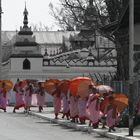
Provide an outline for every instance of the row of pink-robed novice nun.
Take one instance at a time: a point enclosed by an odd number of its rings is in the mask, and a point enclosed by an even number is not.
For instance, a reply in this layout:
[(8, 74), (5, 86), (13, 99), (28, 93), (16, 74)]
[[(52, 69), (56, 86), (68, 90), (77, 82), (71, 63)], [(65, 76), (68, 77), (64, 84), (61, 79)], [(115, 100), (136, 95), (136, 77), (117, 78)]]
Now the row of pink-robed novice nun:
[[(66, 116), (68, 120), (70, 115), (72, 119), (73, 116), (75, 119), (75, 113), (73, 108), (73, 111), (71, 111), (71, 105), (75, 105), (73, 104), (70, 105), (69, 103), (70, 101), (68, 98), (67, 94), (63, 93), (61, 93), (60, 87), (59, 89), (57, 82), (55, 86), (56, 86), (56, 87), (52, 93), (53, 99), (53, 105), (54, 109), (55, 119), (58, 119), (58, 116), (60, 112), (62, 105), (63, 103), (63, 114), (62, 118), (64, 118)], [(76, 113), (77, 115), (77, 112)]]
[(57, 87), (52, 91), (53, 101), (53, 105), (54, 109), (55, 119), (58, 119), (58, 116), (60, 112), (62, 105), (63, 103), (63, 114), (62, 118), (64, 118), (66, 116), (68, 120), (70, 115), (69, 102), (67, 94), (61, 92), (61, 90), (58, 85), (57, 82), (55, 86)]
[[(20, 108), (24, 107), (25, 111), (25, 112), (29, 111), (31, 106), (32, 106), (32, 97), (34, 96), (32, 96), (34, 92), (33, 86), (28, 82), (27, 81), (27, 85), (25, 89), (25, 97), (24, 94), (24, 90), (22, 86), (22, 82), (18, 80), (17, 81), (15, 85), (13, 90), (16, 92), (16, 100), (15, 105), (13, 110), (14, 114), (16, 112), (14, 111)], [(42, 111), (45, 100), (45, 93), (40, 83), (38, 83), (38, 86), (36, 91), (37, 95), (37, 103), (39, 108), (39, 112), (41, 112)]]
[(53, 105), (54, 107), (55, 119), (59, 118), (58, 117), (58, 113), (59, 115), (60, 111), (63, 103), (63, 114), (62, 118), (64, 118), (66, 116), (67, 119), (71, 118), (72, 120), (70, 121), (74, 122), (78, 122), (78, 118), (81, 123), (85, 123), (86, 117), (87, 119), (86, 114), (86, 106), (87, 98), (80, 98), (80, 96), (72, 96), (69, 92), (68, 94), (62, 93), (60, 89), (58, 88), (57, 90), (57, 86), (56, 84), (56, 88), (52, 94), (53, 96)]
[(4, 81), (2, 84), (2, 87), (0, 89), (0, 109), (1, 109), (5, 112), (6, 112), (7, 100), (8, 102), (7, 97), (7, 93)]
[(90, 90), (91, 88), (91, 95), (90, 93), (89, 98), (87, 104), (87, 110), (86, 108), (87, 115), (90, 121), (90, 122), (89, 126), (92, 122), (92, 126), (95, 128), (98, 128), (99, 122), (101, 119), (101, 117), (106, 117), (105, 123), (103, 121), (103, 128), (105, 124), (106, 124), (109, 128), (109, 132), (111, 132), (111, 130), (115, 131), (114, 127), (115, 127), (118, 120), (118, 116), (119, 114), (117, 110), (117, 106), (113, 104), (114, 99), (112, 95), (112, 93), (107, 96), (109, 97), (105, 96), (104, 98), (108, 98), (109, 100), (109, 105), (107, 106), (106, 107), (102, 113), (101, 115), (100, 107), (101, 107), (100, 105), (101, 101), (97, 94), (96, 95), (97, 91), (96, 88), (92, 87), (89, 87)]
[(86, 108), (86, 100), (84, 99), (79, 98), (81, 97), (77, 97), (71, 96), (71, 95), (68, 90), (68, 93), (65, 93), (61, 92), (61, 90), (58, 85), (57, 83), (56, 86), (56, 87), (52, 93), (53, 99), (53, 105), (54, 109), (55, 119), (58, 119), (58, 115), (60, 112), (62, 105), (63, 107), (63, 111), (62, 109), (63, 114), (62, 118), (64, 118), (66, 116), (67, 119), (70, 119), (71, 118), (74, 123), (76, 119), (78, 122), (78, 116), (81, 122), (82, 124), (84, 119), (85, 121), (86, 117), (85, 119), (85, 113), (84, 108)]
[(55, 119), (57, 119), (61, 109), (63, 103), (63, 114), (62, 118), (64, 118), (66, 116), (67, 119), (72, 119), (72, 122), (74, 122), (78, 121), (78, 117), (81, 123), (85, 123), (86, 117), (86, 113), (85, 108), (86, 110), (86, 105), (87, 99), (85, 98), (75, 97), (68, 93), (69, 94), (62, 93), (60, 89), (58, 87), (57, 89), (57, 84), (56, 84), (56, 88), (53, 92), (52, 94), (53, 96), (53, 103), (54, 109)]
[(82, 98), (79, 96), (74, 96), (70, 95), (69, 101), (70, 99), (69, 103), (70, 101), (69, 107), (70, 105), (70, 116), (72, 120), (70, 121), (73, 122), (78, 122), (78, 118), (81, 124), (84, 124), (87, 117), (86, 116), (86, 108), (87, 98)]
[(89, 125), (91, 125), (92, 122), (93, 127), (96, 128), (98, 127), (100, 116), (100, 104), (98, 98), (98, 96), (96, 94), (95, 88), (92, 88), (92, 86), (89, 86), (89, 95), (88, 99), (87, 97), (74, 96), (70, 96), (70, 113), (72, 120), (72, 122), (78, 122), (78, 118), (81, 124), (85, 124), (86, 119), (89, 119), (90, 121)]
[(69, 103), (70, 109), (70, 115), (72, 119), (72, 122), (78, 122), (78, 118), (81, 124), (85, 124), (86, 119), (89, 119), (90, 121), (89, 126), (92, 122), (93, 127), (96, 128), (98, 127), (100, 116), (100, 104), (98, 98), (98, 96), (96, 94), (96, 88), (92, 88), (94, 87), (91, 84), (89, 87), (89, 97), (72, 96), (71, 95), (69, 99), (70, 101), (70, 105)]
[[(74, 96), (70, 96), (69, 101), (70, 99), (70, 105), (69, 103), (70, 109), (70, 115), (72, 119), (72, 122), (78, 122), (78, 118), (81, 124), (85, 124), (86, 119), (89, 119), (91, 124), (92, 121), (93, 126), (97, 127), (99, 122), (99, 111), (100, 113), (99, 109), (99, 105), (96, 94), (94, 94), (95, 92), (91, 89), (93, 88), (89, 87), (89, 92), (90, 96), (88, 98), (86, 97)], [(96, 114), (96, 118), (95, 116)]]
[[(114, 130), (115, 124), (116, 124), (116, 120), (118, 120), (118, 115), (116, 105), (115, 107), (112, 103), (113, 97), (109, 98), (110, 104), (106, 109), (105, 108), (104, 114), (105, 115), (101, 114), (100, 107), (100, 100), (96, 93), (97, 93), (96, 88), (92, 87), (94, 86), (89, 86), (89, 95), (88, 99), (86, 98), (82, 98), (78, 96), (71, 96), (71, 94), (69, 98), (67, 98), (67, 94), (61, 93), (59, 92), (62, 92), (57, 90), (57, 92), (55, 91), (53, 95), (54, 95), (54, 107), (55, 117), (57, 120), (58, 116), (59, 111), (60, 113), (61, 105), (61, 97), (63, 100), (63, 118), (70, 110), (70, 116), (72, 120), (72, 122), (78, 122), (78, 118), (81, 123), (85, 123), (85, 120), (88, 118), (90, 121), (89, 125), (91, 125), (91, 123), (94, 128), (98, 128), (99, 122), (102, 116), (107, 116), (106, 121), (107, 126), (109, 127), (109, 131)], [(65, 113), (64, 111), (65, 109)]]

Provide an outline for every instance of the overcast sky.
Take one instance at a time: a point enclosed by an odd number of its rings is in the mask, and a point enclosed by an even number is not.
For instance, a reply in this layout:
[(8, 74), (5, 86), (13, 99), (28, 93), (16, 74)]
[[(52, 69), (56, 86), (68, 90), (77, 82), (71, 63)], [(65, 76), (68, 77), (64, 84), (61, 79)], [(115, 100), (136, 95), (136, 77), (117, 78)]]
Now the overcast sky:
[[(2, 12), (3, 10), (2, 19), (2, 30), (19, 30), (20, 26), (24, 25), (23, 24), (23, 13), (25, 6), (25, 0), (1, 0), (2, 2)], [(60, 1), (58, 0), (26, 0), (26, 6), (29, 14), (28, 16), (29, 24), (35, 24), (39, 25), (40, 22), (44, 25), (51, 27), (54, 25), (55, 25), (54, 20), (49, 13), (49, 3), (52, 2), (55, 6), (59, 6), (58, 2)], [(58, 28), (56, 26), (52, 28), (55, 30)]]

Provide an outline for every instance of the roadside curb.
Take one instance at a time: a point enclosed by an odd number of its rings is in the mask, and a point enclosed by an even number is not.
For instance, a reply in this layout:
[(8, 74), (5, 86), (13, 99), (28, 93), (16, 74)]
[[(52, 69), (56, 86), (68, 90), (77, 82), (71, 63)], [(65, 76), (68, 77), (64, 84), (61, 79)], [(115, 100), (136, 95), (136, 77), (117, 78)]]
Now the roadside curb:
[(60, 125), (75, 129), (79, 131), (81, 131), (91, 133), (96, 133), (102, 136), (110, 138), (117, 140), (133, 140), (136, 138), (132, 138), (118, 135), (114, 133), (110, 133), (107, 131), (95, 129), (93, 129), (90, 127), (82, 125), (79, 124), (79, 125), (69, 122), (66, 122), (66, 120), (62, 121), (64, 120), (59, 120), (50, 118), (43, 115), (44, 114), (40, 114), (33, 112), (29, 112), (29, 116), (30, 115), (46, 120), (52, 123), (56, 123)]

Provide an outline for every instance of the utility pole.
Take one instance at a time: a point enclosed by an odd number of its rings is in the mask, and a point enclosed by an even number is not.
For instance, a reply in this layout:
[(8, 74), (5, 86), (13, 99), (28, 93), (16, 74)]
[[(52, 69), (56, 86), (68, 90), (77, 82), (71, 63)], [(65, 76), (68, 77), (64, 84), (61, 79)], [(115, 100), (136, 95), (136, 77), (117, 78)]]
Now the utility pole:
[(133, 48), (134, 50), (134, 0), (129, 0), (129, 103), (128, 101), (129, 107), (129, 136), (133, 136), (133, 123), (134, 107), (134, 85), (133, 87), (134, 83), (134, 73), (133, 71), (134, 67), (134, 63), (133, 58), (134, 52)]
[(2, 36), (1, 31), (2, 33), (2, 27), (1, 29), (2, 25), (1, 26), (2, 21), (1, 23), (2, 19), (1, 17), (2, 13), (1, 2), (1, 0), (0, 1), (0, 81), (2, 78), (2, 39), (1, 34)]

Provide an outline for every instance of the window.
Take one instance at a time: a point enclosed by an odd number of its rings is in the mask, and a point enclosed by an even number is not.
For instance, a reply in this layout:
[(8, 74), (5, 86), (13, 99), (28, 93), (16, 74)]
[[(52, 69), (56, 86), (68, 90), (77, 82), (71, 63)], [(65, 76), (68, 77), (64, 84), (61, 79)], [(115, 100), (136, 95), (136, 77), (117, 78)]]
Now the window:
[(23, 68), (24, 70), (28, 70), (31, 69), (31, 65), (29, 60), (26, 58), (23, 62)]

